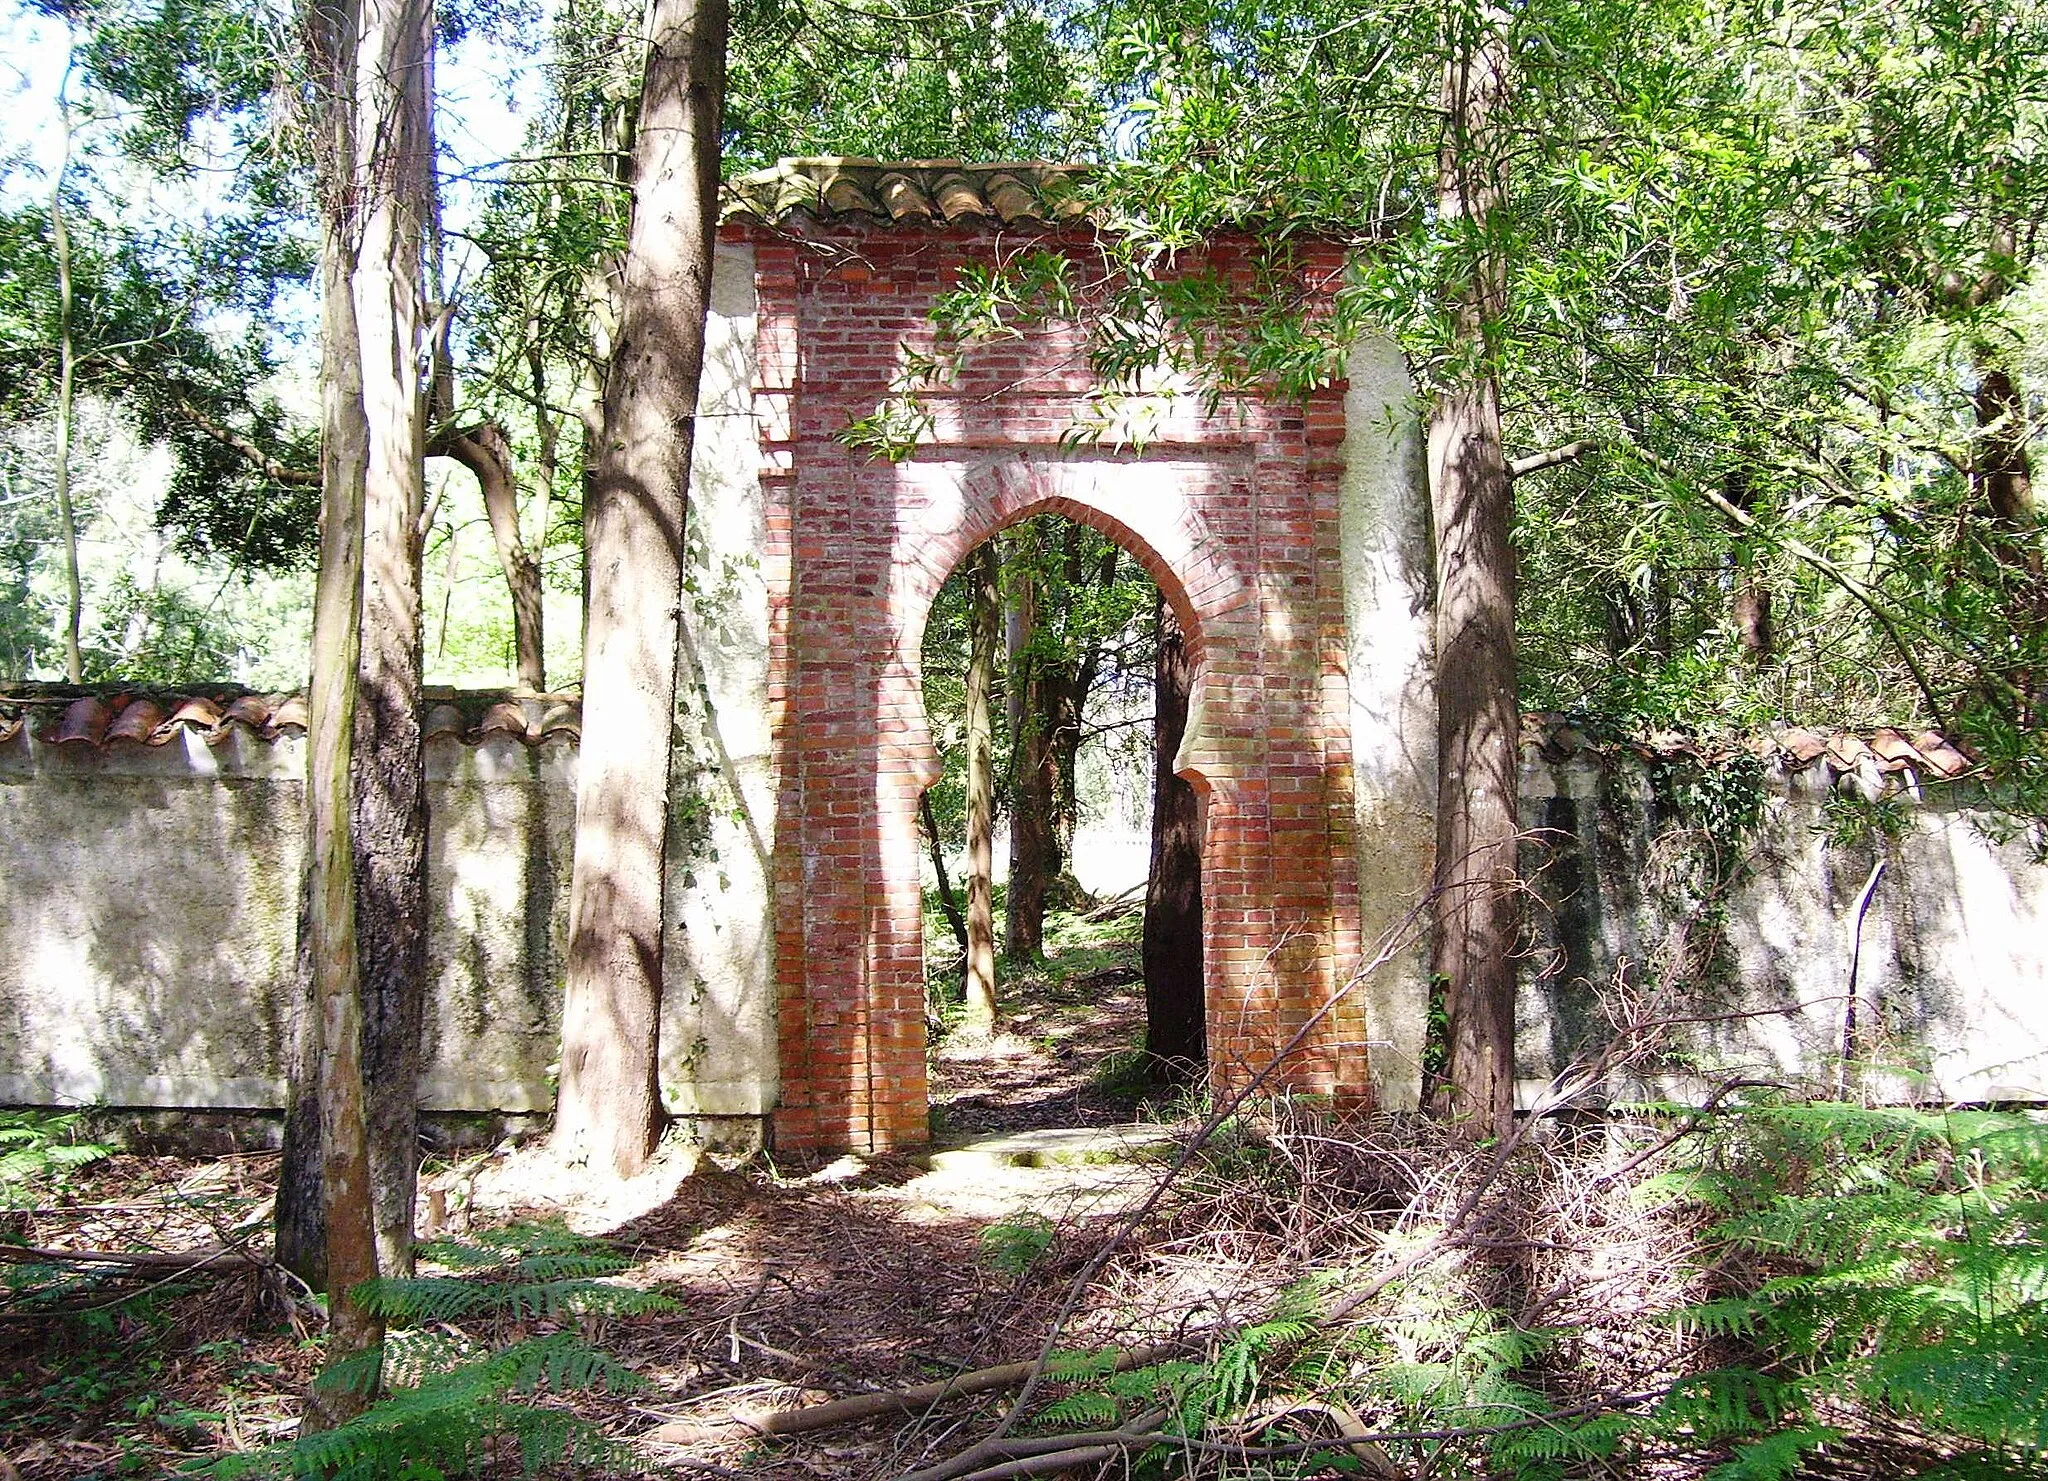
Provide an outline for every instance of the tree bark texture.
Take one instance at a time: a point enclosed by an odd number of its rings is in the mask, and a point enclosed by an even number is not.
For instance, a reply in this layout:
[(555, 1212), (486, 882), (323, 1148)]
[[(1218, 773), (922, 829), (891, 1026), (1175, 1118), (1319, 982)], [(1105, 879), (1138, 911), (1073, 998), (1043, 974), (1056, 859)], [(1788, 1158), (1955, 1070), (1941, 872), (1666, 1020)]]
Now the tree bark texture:
[(965, 688), (967, 895), (964, 995), (966, 1025), (982, 1033), (993, 1032), (998, 1015), (993, 905), (994, 739), (991, 705), (998, 647), (1002, 641), (997, 543), (990, 541), (980, 546), (968, 559), (970, 653)]
[[(1761, 564), (1765, 551), (1760, 541), (1743, 531), (1735, 534), (1730, 560), (1732, 569), (1731, 626), (1746, 658), (1754, 668), (1765, 668), (1775, 659), (1775, 635), (1772, 595), (1768, 575)], [(1738, 470), (1725, 479), (1725, 493), (1730, 503), (1748, 512), (1754, 504), (1754, 491), (1747, 477)]]
[(63, 633), (66, 679), (73, 686), (83, 682), (81, 642), (82, 588), (76, 519), (70, 480), (76, 386), (73, 279), (69, 236), (63, 198), (68, 179), (73, 134), (67, 89), (73, 62), (73, 38), (67, 29), (67, 58), (57, 100), (61, 134), (60, 157), (51, 191), (49, 212), (58, 286), (58, 344), (59, 370), (55, 420), (53, 484), (65, 564), (66, 625)]
[[(1021, 729), (1015, 734), (1016, 762), (1010, 817), (1010, 856), (1004, 948), (1006, 956), (1023, 963), (1042, 957), (1044, 923), (1053, 884), (1061, 866), (1058, 844), (1058, 755), (1053, 735), (1052, 694), (1043, 665), (1027, 659)], [(1011, 684), (1021, 683), (1013, 669)]]
[[(316, 147), (323, 219), (322, 482), (321, 535), (309, 701), (307, 812), (309, 829), (303, 956), (310, 968), (310, 999), (302, 1011), (298, 1035), (301, 1083), (290, 1097), (284, 1175), (277, 1202), (278, 1257), (294, 1268), (310, 1263), (318, 1240), (318, 1275), (329, 1292), (329, 1363), (365, 1354), (382, 1344), (382, 1323), (354, 1301), (354, 1290), (379, 1272), (365, 1097), (351, 783), (362, 605), (364, 500), (370, 438), (363, 402), (358, 327), (350, 285), (354, 267), (353, 110), (359, 15), (351, 2), (315, 4), (306, 14), (306, 33), (323, 96)], [(368, 1406), (376, 1385), (316, 1382), (309, 1393), (304, 1429), (328, 1428)]]
[(538, 693), (546, 689), (545, 673), (542, 586), (538, 565), (525, 547), (519, 524), (515, 465), (504, 430), (495, 421), (449, 432), (437, 449), (463, 465), (478, 481), (499, 561), (513, 604), (516, 673), (519, 686)]
[(1981, 350), (1978, 357), (1978, 381), (1974, 402), (1979, 437), (1971, 473), (1984, 509), (1993, 519), (2006, 526), (2019, 528), (2030, 524), (2036, 512), (2028, 447), (2029, 424), (2024, 396), (2010, 371)]
[(1003, 953), (1014, 960), (1032, 961), (1042, 954), (1043, 919), (1049, 883), (1044, 860), (1052, 829), (1052, 753), (1034, 707), (1031, 691), (1037, 665), (1036, 636), (1039, 621), (1036, 573), (1039, 552), (1033, 529), (1028, 524), (1017, 527), (1002, 557), (1008, 603), (1006, 613), (1006, 700), (1011, 746), (1010, 785), (1010, 850)]
[(1448, 1021), (1448, 1064), (1440, 1107), (1480, 1135), (1499, 1134), (1512, 1124), (1519, 717), (1514, 629), (1516, 601), (1510, 481), (1501, 441), (1499, 398), (1490, 340), (1504, 310), (1505, 271), (1496, 233), (1507, 184), (1497, 117), (1507, 89), (1506, 17), (1488, 10), (1456, 14), (1443, 98), (1446, 129), (1440, 158), (1439, 209), (1447, 229), (1464, 231), (1473, 251), (1469, 278), (1446, 285), (1462, 339), (1462, 363), (1438, 394), (1429, 418), (1428, 449), (1436, 543), (1439, 785), (1432, 969), (1444, 982)]
[(1155, 665), (1155, 761), (1150, 854), (1141, 950), (1147, 1014), (1146, 1051), (1149, 1075), (1168, 1083), (1194, 1080), (1205, 1058), (1205, 1005), (1201, 876), (1202, 820), (1200, 798), (1193, 787), (1174, 773), (1173, 761), (1185, 736), (1193, 671), (1184, 636), (1163, 598), (1156, 603), (1157, 655)]
[(920, 817), (927, 844), (929, 858), (933, 866), (942, 909), (962, 954), (963, 967), (969, 942), (968, 928), (946, 866), (942, 834), (930, 797), (927, 791), (920, 799)]
[(434, 21), (432, 0), (364, 0), (357, 84), (357, 172), (362, 214), (353, 283), (369, 453), (365, 476), (362, 641), (353, 767), (358, 929), (364, 1012), (364, 1069), (369, 1089), (369, 1133), (380, 1261), (387, 1275), (410, 1275), (418, 1156), (417, 1080), (421, 1061), (427, 964), (425, 881), (427, 822), (420, 702), (423, 660), (421, 568), (427, 385), (421, 373), (427, 327), (423, 295), (423, 252), (432, 212), (431, 65)]
[(727, 0), (655, 0), (633, 160), (635, 204), (619, 300), (619, 324), (605, 384), (602, 435), (590, 488), (589, 532), (590, 588), (568, 965), (556, 1146), (566, 1156), (624, 1177), (642, 1168), (659, 1132), (657, 1041), (661, 993), (664, 854), (682, 585), (684, 523), (715, 235), (727, 19)]

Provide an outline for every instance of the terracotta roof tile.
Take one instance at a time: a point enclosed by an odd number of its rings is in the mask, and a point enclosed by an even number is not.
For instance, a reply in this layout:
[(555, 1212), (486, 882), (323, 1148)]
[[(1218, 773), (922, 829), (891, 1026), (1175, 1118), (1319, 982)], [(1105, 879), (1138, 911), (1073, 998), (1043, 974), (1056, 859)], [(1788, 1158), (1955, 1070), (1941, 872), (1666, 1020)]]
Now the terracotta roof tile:
[(270, 717), (270, 729), (275, 732), (294, 729), (302, 732), (308, 728), (310, 719), (309, 705), (304, 695), (295, 693), (286, 697)]
[(239, 723), (255, 730), (265, 729), (273, 707), (269, 697), (257, 694), (243, 694), (233, 700), (221, 716), (221, 728), (231, 723)]
[(96, 749), (100, 745), (109, 725), (112, 713), (109, 704), (99, 696), (89, 695), (74, 700), (65, 707), (48, 739), (59, 745), (80, 745)]
[(1041, 161), (970, 163), (955, 160), (885, 161), (852, 157), (808, 157), (782, 160), (775, 166), (738, 177), (725, 185), (722, 218), (776, 224), (802, 212), (821, 222), (858, 217), (894, 227), (927, 227), (933, 225), (1056, 226), (1082, 218), (1087, 210), (1076, 191), (1089, 167)]
[(511, 701), (501, 701), (488, 706), (473, 732), (477, 738), (494, 734), (508, 734), (523, 737), (528, 733), (528, 719), (521, 705)]
[(179, 702), (165, 723), (167, 728), (183, 726), (210, 732), (218, 728), (222, 719), (221, 707), (206, 696), (190, 696)]
[(572, 702), (557, 702), (546, 708), (538, 724), (537, 731), (539, 737), (544, 739), (556, 735), (567, 735), (580, 741), (581, 721), (580, 705)]
[[(269, 742), (306, 731), (309, 715), (304, 695), (267, 695), (227, 690), (199, 694), (157, 691), (131, 697), (129, 691), (67, 692), (57, 686), (36, 686), (40, 693), (0, 693), (0, 745), (26, 730), (45, 742), (67, 748), (101, 749), (115, 741), (162, 746), (186, 729), (216, 744), (238, 726)], [(551, 735), (580, 736), (580, 703), (574, 696), (543, 695), (511, 700), (502, 691), (460, 692), (432, 691), (424, 728), (426, 738), (446, 736), (471, 744), (489, 735), (511, 735), (533, 744)]]
[(1897, 729), (1887, 727), (1878, 729), (1870, 738), (1870, 749), (1882, 760), (1885, 771), (1894, 772), (1910, 769), (1919, 770), (1925, 767), (1925, 760), (1907, 737)]
[(158, 735), (164, 716), (161, 707), (147, 698), (139, 698), (122, 707), (105, 733), (104, 742), (124, 741), (142, 744), (159, 744), (163, 738)]
[(1775, 738), (1778, 748), (1798, 766), (1807, 766), (1827, 752), (1828, 737), (1809, 729), (1794, 727), (1778, 731)]
[(1976, 764), (1971, 757), (1938, 733), (1931, 730), (1916, 731), (1912, 738), (1914, 746), (1924, 759), (1927, 767), (1934, 775), (1945, 778), (1959, 777), (1973, 769)]
[(1838, 771), (1854, 771), (1868, 758), (1874, 758), (1871, 748), (1858, 736), (1851, 732), (1838, 732), (1828, 738), (1825, 754), (1831, 765)]

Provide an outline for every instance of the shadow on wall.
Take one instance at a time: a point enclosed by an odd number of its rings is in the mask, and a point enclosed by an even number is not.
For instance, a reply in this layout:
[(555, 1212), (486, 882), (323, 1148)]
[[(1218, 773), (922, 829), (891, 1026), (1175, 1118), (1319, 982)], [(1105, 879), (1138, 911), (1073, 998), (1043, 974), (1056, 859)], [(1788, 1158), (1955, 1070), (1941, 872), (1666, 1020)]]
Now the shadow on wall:
[[(1826, 780), (1795, 775), (1772, 782), (1762, 823), (1720, 903), (1698, 883), (1712, 872), (1706, 840), (1654, 804), (1640, 762), (1612, 759), (1525, 763), (1525, 824), (1540, 833), (1523, 858), (1535, 895), (1518, 1045), (1525, 1085), (1555, 1072), (1611, 1032), (1602, 1002), (1618, 973), (1639, 992), (1666, 973), (1676, 976), (1667, 1053), (1620, 1095), (1674, 1092), (1737, 1074), (1833, 1092), (1840, 1076), (1855, 960), (1855, 1055), (1869, 1065), (1847, 1082), (1883, 1099), (2048, 1099), (2048, 868), (1986, 835), (1983, 817), (1953, 802), (1903, 803), (1883, 814), (1893, 831), (1843, 829), (1854, 808), (1829, 804)], [(1885, 864), (1861, 923), (1858, 951), (1857, 904), (1879, 860)]]

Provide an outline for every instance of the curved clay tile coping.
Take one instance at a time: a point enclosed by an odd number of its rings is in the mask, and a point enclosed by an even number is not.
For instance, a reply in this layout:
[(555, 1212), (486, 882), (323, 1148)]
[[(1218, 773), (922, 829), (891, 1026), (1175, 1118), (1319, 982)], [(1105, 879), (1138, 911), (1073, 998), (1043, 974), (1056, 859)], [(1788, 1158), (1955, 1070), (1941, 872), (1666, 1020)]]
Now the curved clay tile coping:
[(1809, 764), (1828, 750), (1828, 737), (1807, 729), (1794, 727), (1779, 731), (1775, 738), (1780, 749), (1802, 766)]
[(1916, 733), (1913, 738), (1914, 745), (1935, 773), (1945, 778), (1960, 776), (1971, 769), (1974, 763), (1968, 756), (1936, 732), (1929, 730)]
[(73, 701), (65, 707), (49, 738), (57, 745), (83, 745), (95, 748), (99, 746), (105, 734), (112, 716), (111, 708), (97, 696), (84, 696)]
[(105, 734), (105, 743), (124, 741), (141, 744), (156, 744), (169, 737), (157, 735), (163, 720), (163, 710), (150, 699), (139, 698), (123, 707)]
[(265, 728), (272, 710), (272, 705), (268, 697), (246, 693), (232, 701), (222, 717), (222, 724), (239, 723), (257, 730)]
[(430, 740), (442, 737), (451, 737), (461, 740), (467, 735), (468, 726), (461, 710), (454, 705), (445, 702), (435, 704), (428, 712), (423, 728), (423, 739)]
[(894, 223), (912, 225), (929, 225), (933, 218), (931, 204), (911, 178), (900, 172), (884, 174), (877, 182), (875, 195)]
[(969, 179), (959, 174), (950, 174), (937, 181), (931, 193), (946, 221), (952, 223), (971, 217), (987, 217), (995, 213)]
[(190, 696), (180, 702), (165, 723), (167, 727), (186, 726), (209, 731), (215, 730), (222, 722), (222, 713), (219, 706), (211, 699), (204, 696)]
[(1037, 197), (1014, 174), (991, 175), (986, 184), (986, 194), (998, 217), (1007, 224), (1041, 220), (1044, 215)]
[(857, 212), (878, 217), (885, 217), (887, 213), (852, 177), (841, 175), (828, 181), (824, 187), (821, 205), (826, 212), (838, 214)]
[(292, 728), (303, 731), (309, 727), (309, 705), (304, 695), (295, 693), (286, 697), (271, 715), (269, 725), (274, 732)]
[(563, 735), (580, 740), (580, 706), (565, 702), (559, 702), (550, 706), (541, 717), (537, 727), (537, 734), (541, 738)]
[(501, 701), (491, 705), (485, 712), (478, 724), (474, 733), (479, 737), (492, 734), (507, 734), (524, 737), (528, 730), (527, 718), (520, 704), (510, 701)]

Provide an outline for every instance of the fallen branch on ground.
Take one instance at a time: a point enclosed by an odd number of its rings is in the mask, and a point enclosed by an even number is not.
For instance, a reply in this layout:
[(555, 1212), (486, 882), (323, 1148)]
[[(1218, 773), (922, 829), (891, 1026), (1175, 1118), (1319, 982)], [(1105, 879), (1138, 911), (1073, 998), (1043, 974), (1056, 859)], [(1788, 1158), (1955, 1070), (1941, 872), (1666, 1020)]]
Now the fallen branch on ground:
[[(914, 1413), (946, 1400), (1018, 1387), (1040, 1367), (1040, 1360), (1026, 1360), (975, 1370), (911, 1388), (862, 1394), (794, 1408), (744, 1410), (710, 1421), (675, 1421), (659, 1426), (643, 1438), (656, 1443), (684, 1445), (754, 1436), (782, 1436), (807, 1433), (891, 1414)], [(1112, 1371), (1121, 1372), (1150, 1365), (1184, 1352), (1208, 1334), (1198, 1334), (1184, 1340), (1119, 1353)]]
[(0, 1262), (23, 1264), (85, 1263), (123, 1266), (142, 1271), (183, 1271), (203, 1268), (225, 1271), (265, 1268), (270, 1263), (233, 1249), (217, 1248), (188, 1252), (142, 1252), (45, 1248), (0, 1244)]

